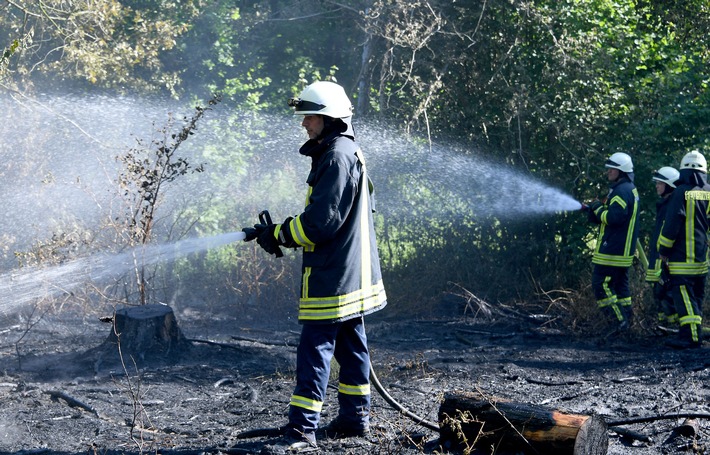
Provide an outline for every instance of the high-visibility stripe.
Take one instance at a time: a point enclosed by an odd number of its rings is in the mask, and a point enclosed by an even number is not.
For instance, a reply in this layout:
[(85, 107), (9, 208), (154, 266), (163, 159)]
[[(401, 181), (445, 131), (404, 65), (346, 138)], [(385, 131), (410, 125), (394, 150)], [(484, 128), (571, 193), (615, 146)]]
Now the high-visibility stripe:
[(672, 248), (676, 240), (672, 240), (666, 237), (661, 234), (660, 236), (659, 234), (658, 245), (661, 246), (669, 248)]
[(315, 412), (321, 412), (323, 404), (322, 401), (313, 400), (305, 397), (296, 395), (291, 395), (290, 405), (306, 409)]
[(385, 303), (386, 299), (386, 295), (382, 281), (364, 290), (360, 290), (344, 295), (340, 296), (317, 298), (300, 298), (299, 320), (325, 320), (338, 319), (356, 314), (367, 312)]
[[(632, 191), (632, 194), (635, 198), (635, 202), (634, 206), (629, 223), (626, 236), (626, 241), (624, 251), (624, 256), (633, 256), (632, 250), (637, 246), (633, 244), (634, 237), (633, 234), (635, 230), (635, 227), (639, 205), (639, 198), (638, 191), (635, 187)], [(625, 210), (626, 208), (626, 203), (620, 198), (621, 202), (620, 203)]]
[(625, 210), (627, 206), (626, 202), (621, 196), (617, 195), (614, 198), (613, 197), (609, 203), (609, 207), (610, 206), (615, 202), (622, 206), (623, 209)]
[(611, 280), (611, 276), (606, 276), (602, 285), (606, 296), (606, 298), (597, 300), (597, 304), (598, 308), (603, 309), (607, 307), (610, 307), (619, 321), (623, 321), (624, 318), (619, 307), (617, 297), (614, 293), (609, 286)]
[(305, 267), (303, 272), (302, 281), (302, 286), (301, 295), (306, 297), (309, 293), (309, 281), (312, 269), (310, 268), (312, 267)]
[(335, 307), (345, 305), (375, 297), (381, 294), (384, 290), (384, 286), (381, 280), (379, 282), (364, 289), (360, 289), (344, 295), (323, 297), (302, 297), (300, 300), (302, 307), (315, 309), (318, 308)]
[(338, 390), (339, 393), (347, 395), (360, 396), (365, 396), (370, 395), (371, 391), (369, 384), (359, 385), (350, 385), (339, 383)]
[(691, 333), (691, 340), (695, 342), (699, 341), (699, 329), (702, 323), (702, 316), (695, 314), (692, 302), (688, 293), (686, 285), (681, 285), (680, 290), (686, 315), (679, 318), (679, 326), (688, 326)]
[(707, 261), (703, 262), (694, 262), (690, 263), (684, 262), (669, 262), (668, 264), (669, 270), (672, 275), (703, 275), (709, 272), (708, 265)]
[(647, 270), (645, 281), (651, 283), (656, 283), (661, 281), (662, 266), (662, 262), (660, 258), (656, 260), (653, 268)]
[(592, 263), (600, 265), (605, 265), (617, 267), (630, 267), (633, 262), (633, 256), (623, 256), (606, 254), (595, 252), (593, 255)]
[[(368, 181), (364, 161), (362, 161), (362, 171), (360, 185), (360, 205), (359, 209), (360, 223), (359, 227), (361, 251), (361, 287), (364, 288), (371, 285), (372, 281), (370, 232), (369, 225), (369, 188), (366, 186)], [(362, 154), (358, 154), (359, 160)]]
[(602, 284), (602, 287), (606, 296), (605, 298), (597, 300), (597, 305), (601, 308), (612, 305), (616, 304), (617, 300), (617, 297), (611, 289), (609, 285), (611, 278), (610, 276), (606, 276)]
[(306, 236), (301, 220), (301, 215), (298, 215), (290, 224), (290, 233), (295, 242), (301, 246), (306, 247), (311, 247), (315, 244)]

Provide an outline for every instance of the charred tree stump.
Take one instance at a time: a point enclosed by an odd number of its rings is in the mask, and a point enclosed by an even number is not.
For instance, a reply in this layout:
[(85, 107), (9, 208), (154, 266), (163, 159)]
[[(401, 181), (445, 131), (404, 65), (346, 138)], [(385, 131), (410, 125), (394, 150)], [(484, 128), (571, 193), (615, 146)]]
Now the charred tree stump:
[(489, 399), (477, 393), (451, 393), (446, 395), (439, 411), (440, 440), (444, 448), (469, 452), (474, 447), (480, 448), (493, 446), (530, 454), (585, 455), (599, 455), (606, 454), (608, 449), (607, 425), (602, 418), (594, 415), (590, 416), (569, 414), (553, 409), (497, 399)]
[(137, 362), (149, 360), (176, 360), (182, 351), (188, 348), (189, 344), (180, 330), (172, 309), (168, 306), (159, 304), (148, 304), (139, 306), (122, 308), (115, 312), (111, 332), (103, 344), (103, 348), (119, 354), (125, 360), (132, 359)]

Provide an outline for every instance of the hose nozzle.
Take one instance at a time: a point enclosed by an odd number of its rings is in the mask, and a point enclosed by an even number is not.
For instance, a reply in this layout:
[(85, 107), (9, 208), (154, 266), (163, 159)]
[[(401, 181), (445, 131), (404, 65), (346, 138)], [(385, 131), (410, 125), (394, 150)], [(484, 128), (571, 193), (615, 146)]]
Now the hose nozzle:
[(580, 203), (581, 205), (580, 211), (585, 212), (589, 211), (590, 208), (589, 205), (582, 203)]

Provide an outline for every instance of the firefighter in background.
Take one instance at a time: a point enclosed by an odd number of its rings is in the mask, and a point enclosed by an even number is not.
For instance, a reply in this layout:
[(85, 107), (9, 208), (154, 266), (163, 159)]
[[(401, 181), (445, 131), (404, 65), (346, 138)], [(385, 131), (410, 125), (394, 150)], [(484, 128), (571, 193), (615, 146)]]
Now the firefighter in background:
[(302, 248), (303, 254), (298, 320), (303, 326), (297, 352), (296, 386), (290, 401), (288, 421), (284, 436), (277, 446), (293, 451), (312, 450), (317, 447), (315, 433), (319, 425), (321, 409), (325, 400), (332, 357), (339, 363), (338, 415), (326, 428), (326, 435), (337, 437), (363, 436), (369, 434), (370, 392), (369, 374), (370, 360), (363, 317), (386, 306), (386, 296), (383, 284), (373, 222), (374, 201), (372, 184), (368, 176), (362, 151), (355, 140), (351, 123), (352, 105), (343, 88), (332, 82), (318, 81), (306, 87), (297, 99), (289, 99), (289, 105), (295, 108), (295, 114), (303, 115), (302, 125), (310, 138), (300, 149), (301, 154), (311, 159), (306, 206), (302, 213), (279, 224), (261, 225), (246, 229), (248, 239), (256, 238), (260, 246), (270, 254), (280, 254), (280, 246)]
[(710, 186), (707, 182), (707, 163), (705, 158), (699, 151), (693, 151), (686, 154), (681, 160), (679, 181), (669, 200), (666, 214), (659, 238), (659, 255), (669, 270), (671, 291), (679, 320), (679, 339), (666, 342), (669, 346), (680, 349), (700, 347), (702, 342), (702, 307), (705, 295), (705, 282), (708, 271), (708, 231), (710, 227), (708, 216), (710, 200)]
[(625, 331), (630, 327), (633, 313), (631, 294), (629, 283), (629, 272), (633, 259), (638, 237), (639, 195), (634, 183), (633, 163), (631, 157), (625, 153), (614, 153), (606, 160), (607, 176), (610, 186), (610, 191), (604, 203), (598, 200), (589, 204), (589, 215), (590, 221), (600, 225), (596, 246), (593, 256), (592, 288), (599, 308), (616, 326), (617, 331)]
[(657, 310), (657, 323), (663, 327), (675, 327), (678, 322), (678, 316), (675, 310), (672, 296), (670, 290), (670, 276), (658, 253), (658, 240), (666, 215), (670, 196), (676, 187), (676, 183), (680, 176), (679, 171), (672, 167), (663, 167), (653, 173), (652, 178), (655, 182), (656, 191), (659, 198), (656, 204), (656, 219), (650, 242), (649, 267), (646, 274), (646, 280), (652, 287), (653, 297)]

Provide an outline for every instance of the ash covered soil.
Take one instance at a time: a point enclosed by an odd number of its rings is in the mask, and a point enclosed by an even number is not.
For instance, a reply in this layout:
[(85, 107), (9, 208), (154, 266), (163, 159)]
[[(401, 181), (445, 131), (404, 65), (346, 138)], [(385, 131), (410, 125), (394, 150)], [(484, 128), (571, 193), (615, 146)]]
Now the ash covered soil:
[[(115, 360), (100, 349), (112, 326), (77, 311), (62, 311), (33, 318), (5, 317), (0, 320), (0, 452), (25, 454), (128, 453), (198, 454), (205, 453), (257, 454), (274, 439), (271, 435), (240, 439), (240, 432), (286, 424), (288, 403), (294, 385), (295, 349), (300, 328), (294, 320), (278, 327), (239, 315), (184, 308), (174, 310), (179, 326), (188, 341), (173, 360)], [(638, 332), (628, 339), (582, 337), (549, 328), (549, 324), (524, 316), (477, 320), (468, 318), (391, 321), (374, 316), (366, 320), (373, 363), (382, 384), (405, 408), (435, 423), (442, 398), (446, 392), (473, 391), (497, 398), (584, 415), (598, 414), (608, 422), (678, 413), (710, 413), (710, 359), (707, 342), (702, 349), (678, 351), (663, 347), (663, 337)], [(394, 410), (373, 390), (371, 438), (319, 439), (319, 454), (449, 454), (439, 443), (438, 433), (415, 423)], [(710, 422), (698, 418), (696, 434), (678, 434), (683, 418), (666, 418), (618, 427), (638, 433), (638, 437), (623, 436), (612, 427), (608, 432), (608, 454), (710, 454)], [(324, 425), (337, 415), (336, 390), (331, 386), (321, 417)], [(473, 454), (537, 453), (532, 450), (507, 452), (489, 447), (477, 447)]]

